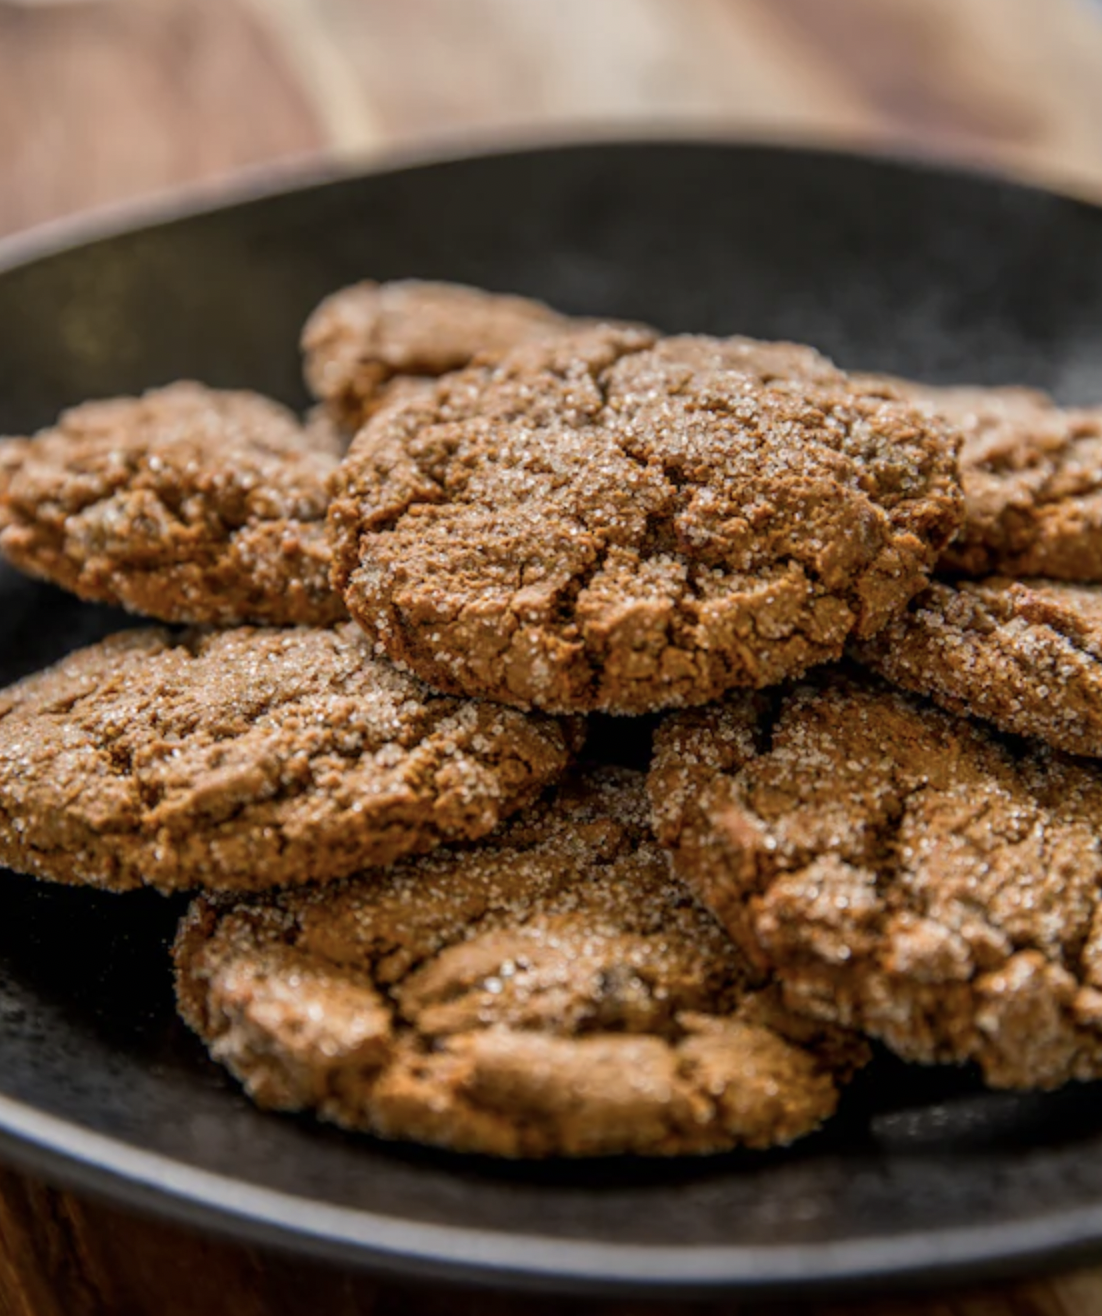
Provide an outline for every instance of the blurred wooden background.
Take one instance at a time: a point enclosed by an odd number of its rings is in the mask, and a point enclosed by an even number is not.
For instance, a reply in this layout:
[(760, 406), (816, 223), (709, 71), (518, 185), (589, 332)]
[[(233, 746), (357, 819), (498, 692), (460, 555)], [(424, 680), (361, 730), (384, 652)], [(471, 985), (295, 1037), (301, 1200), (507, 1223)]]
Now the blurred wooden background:
[[(0, 0), (0, 235), (63, 215), (198, 180), (216, 185), (242, 169), (324, 154), (354, 163), (412, 144), (590, 132), (703, 130), (760, 138), (860, 144), (980, 163), (1102, 200), (1102, 2), (1098, 0)], [(0, 1173), (0, 1316), (344, 1316), (417, 1312), (432, 1316), (543, 1316), (592, 1307), (444, 1292), (418, 1295), (140, 1221), (4, 1171)], [(817, 1316), (1102, 1316), (1101, 1269), (1025, 1283), (814, 1307)], [(645, 1310), (629, 1303), (615, 1309), (621, 1316)]]
[(47, 218), (194, 179), (222, 179), (238, 168), (325, 150), (356, 159), (396, 146), (431, 139), (648, 124), (820, 141), (861, 142), (983, 162), (1102, 196), (1102, 4), (1088, 0), (0, 0), (0, 231), (9, 232)]

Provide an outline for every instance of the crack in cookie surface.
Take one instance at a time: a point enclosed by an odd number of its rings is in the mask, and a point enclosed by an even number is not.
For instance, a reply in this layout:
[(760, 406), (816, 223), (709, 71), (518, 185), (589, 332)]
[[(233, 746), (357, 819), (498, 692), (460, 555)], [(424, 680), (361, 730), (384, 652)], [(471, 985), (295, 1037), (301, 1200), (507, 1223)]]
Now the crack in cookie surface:
[[(907, 1059), (928, 1063), (977, 1061), (993, 1086), (1048, 1089), (1070, 1080), (1102, 1077), (1102, 774), (1088, 764), (1045, 749), (1008, 743), (976, 724), (954, 719), (912, 697), (834, 673), (784, 696), (771, 708), (733, 697), (720, 710), (674, 715), (658, 730), (650, 786), (658, 830), (680, 873), (758, 964), (776, 972), (789, 1006), (812, 1017), (867, 1031)], [(764, 722), (773, 721), (767, 747)]]
[(165, 889), (204, 887), (246, 889), (340, 878), (370, 863), (381, 863), (452, 840), (479, 838), (562, 774), (582, 734), (579, 725), (434, 693), (416, 679), (374, 659), (359, 628), (349, 621), (331, 628), (243, 628), (175, 635), (165, 630), (126, 631), (0, 692), (0, 864), (45, 878), (124, 889), (147, 883)]
[(790, 1016), (713, 920), (672, 877), (648, 827), (642, 774), (608, 769), (588, 772), (481, 844), (437, 853), (331, 887), (236, 903), (200, 899), (182, 926), (175, 952), (179, 1001), (185, 1018), (262, 1105), (310, 1110), (348, 1127), (498, 1156), (676, 1154), (787, 1142), (809, 1131), (834, 1111), (840, 1088), (868, 1056), (861, 1039)]
[(441, 688), (549, 710), (631, 712), (707, 701), (733, 685), (765, 686), (839, 655), (848, 635), (871, 635), (915, 593), (959, 520), (953, 437), (900, 400), (865, 395), (812, 350), (747, 340), (671, 339), (605, 327), (516, 351), (500, 362), (451, 375), (428, 394), (378, 416), (361, 431), (338, 475), (330, 518), (335, 584), (379, 648)]

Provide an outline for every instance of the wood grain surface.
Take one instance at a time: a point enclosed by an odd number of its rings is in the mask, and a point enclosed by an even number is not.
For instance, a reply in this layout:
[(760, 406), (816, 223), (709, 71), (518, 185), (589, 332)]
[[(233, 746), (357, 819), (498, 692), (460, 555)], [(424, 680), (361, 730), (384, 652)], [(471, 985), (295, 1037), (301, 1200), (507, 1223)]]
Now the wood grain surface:
[[(199, 180), (216, 184), (241, 169), (319, 153), (353, 161), (413, 143), (603, 131), (702, 128), (745, 136), (866, 144), (976, 162), (1102, 199), (1102, 6), (1095, 0), (0, 0), (0, 235), (80, 210)], [(586, 1316), (595, 1306), (455, 1291), (403, 1288), (190, 1234), (0, 1171), (0, 1316), (349, 1316), (353, 1313), (504, 1316)], [(1102, 1269), (1008, 1285), (800, 1307), (816, 1316), (1101, 1316)], [(622, 1314), (674, 1310), (621, 1303), (599, 1309)]]

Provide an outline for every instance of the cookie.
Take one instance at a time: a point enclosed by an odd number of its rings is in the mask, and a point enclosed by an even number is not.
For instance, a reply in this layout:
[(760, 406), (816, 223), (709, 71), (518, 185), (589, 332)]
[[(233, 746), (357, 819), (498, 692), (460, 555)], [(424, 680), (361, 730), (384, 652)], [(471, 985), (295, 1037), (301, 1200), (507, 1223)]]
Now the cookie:
[(983, 581), (935, 582), (912, 602), (907, 611), (872, 638), (853, 647), (856, 657), (895, 684), (924, 694), (955, 713), (983, 717), (1005, 731), (1038, 738), (1074, 754), (1102, 757), (1102, 587), (1040, 580), (1017, 582), (1000, 577)]
[(329, 554), (325, 531), (329, 479), (338, 462), (337, 451), (303, 429), (289, 410), (252, 393), (212, 390), (195, 383), (179, 383), (141, 396), (89, 403), (63, 413), (57, 425), (31, 438), (0, 442), (0, 551), (17, 567), (93, 601), (114, 604), (163, 621), (230, 624), (240, 622), (323, 624), (345, 616), (342, 602), (329, 586)]
[(946, 550), (941, 566), (944, 571), (967, 576), (1034, 576), (1076, 581), (1102, 581), (1102, 409), (1060, 409), (1046, 394), (1024, 388), (934, 387), (891, 379), (890, 383), (962, 431), (961, 475), (965, 493), (965, 521), (957, 540)]
[(672, 878), (647, 825), (643, 774), (608, 768), (583, 777), (476, 847), (446, 850), (328, 888), (235, 902), (199, 898), (181, 927), (175, 949), (178, 1001), (184, 1018), (262, 1106), (311, 1111), (344, 1127), (466, 1151), (516, 1157), (699, 1153), (786, 1143), (814, 1129), (834, 1112), (840, 1087), (867, 1056), (861, 1039), (790, 1017), (770, 989), (758, 990), (742, 957), (706, 912)]
[(440, 380), (429, 393), (379, 414), (359, 433), (336, 478), (330, 516), (335, 581), (354, 616), (385, 652), (440, 689), (555, 711), (636, 712), (709, 701), (731, 686), (767, 686), (839, 655), (848, 637), (873, 635), (925, 584), (927, 573), (959, 524), (961, 502), (952, 434), (901, 400), (866, 396), (810, 348), (686, 337), (659, 340), (647, 332), (604, 326), (524, 348)]
[[(304, 421), (307, 440), (313, 450), (325, 452), (339, 459), (343, 459), (355, 436), (356, 428), (351, 428), (338, 420), (324, 405), (319, 403), (308, 410)], [(430, 386), (431, 380), (402, 375), (390, 381), (377, 400), (374, 410), (401, 404), (426, 393)]]
[(358, 627), (347, 621), (332, 628), (237, 628), (214, 632), (147, 629), (120, 633), (0, 692), (0, 865), (52, 880), (123, 890), (147, 884), (166, 890), (201, 887), (256, 890), (276, 885), (328, 881), (450, 840), (480, 838), (562, 774), (580, 735), (578, 725), (436, 694), (373, 656)]
[(788, 1007), (818, 1021), (868, 1032), (907, 1060), (928, 1063), (977, 1062), (993, 1087), (1050, 1089), (1073, 1079), (1102, 1078), (1102, 775), (1093, 765), (1042, 747), (1029, 751), (909, 695), (834, 673), (786, 694), (732, 696), (722, 707), (671, 716), (659, 730), (649, 784), (659, 835), (671, 851), (675, 868), (758, 965), (777, 974)]
[(302, 336), (305, 377), (311, 391), (344, 427), (354, 431), (378, 405), (391, 381), (409, 376), (438, 376), (469, 364), (477, 354), (503, 352), (522, 342), (554, 336), (578, 323), (539, 302), (523, 297), (488, 292), (456, 284), (409, 280), (384, 283), (365, 281), (340, 290), (324, 299), (307, 321)]

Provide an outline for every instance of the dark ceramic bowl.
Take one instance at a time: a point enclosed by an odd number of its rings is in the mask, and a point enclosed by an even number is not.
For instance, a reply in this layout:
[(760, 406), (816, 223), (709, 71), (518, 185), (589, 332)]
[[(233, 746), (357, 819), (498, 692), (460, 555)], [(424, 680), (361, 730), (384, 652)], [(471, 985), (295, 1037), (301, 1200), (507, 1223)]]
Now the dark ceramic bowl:
[[(239, 1236), (397, 1272), (558, 1289), (676, 1291), (821, 1289), (824, 1285), (1005, 1270), (1102, 1253), (1102, 1086), (1076, 1086), (1046, 1097), (986, 1093), (971, 1073), (912, 1070), (883, 1057), (852, 1089), (832, 1126), (788, 1151), (694, 1160), (505, 1165), (376, 1141), (253, 1109), (174, 1017), (166, 949), (181, 904), (147, 893), (121, 897), (51, 887), (6, 874), (0, 882), (0, 1148), (40, 1174)], [(640, 143), (531, 150), (404, 167), (251, 199), (41, 254), (57, 235), (0, 250), (0, 432), (26, 432), (82, 398), (137, 390), (182, 376), (258, 388), (300, 405), (297, 328), (322, 294), (357, 277), (436, 276), (537, 295), (571, 311), (639, 318), (670, 328), (804, 339), (846, 364), (945, 381), (1022, 382), (1050, 388), (1069, 401), (1102, 399), (1102, 211), (1056, 196), (965, 174), (823, 153), (709, 143)], [(0, 570), (0, 679), (8, 681), (125, 622)]]

